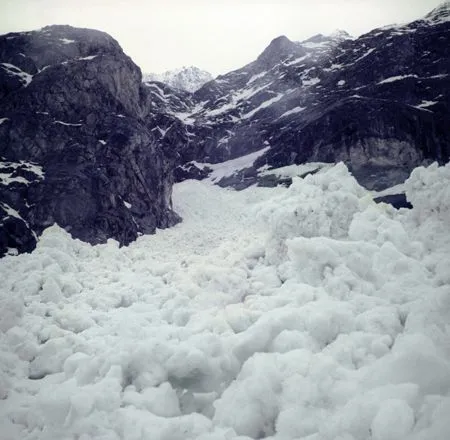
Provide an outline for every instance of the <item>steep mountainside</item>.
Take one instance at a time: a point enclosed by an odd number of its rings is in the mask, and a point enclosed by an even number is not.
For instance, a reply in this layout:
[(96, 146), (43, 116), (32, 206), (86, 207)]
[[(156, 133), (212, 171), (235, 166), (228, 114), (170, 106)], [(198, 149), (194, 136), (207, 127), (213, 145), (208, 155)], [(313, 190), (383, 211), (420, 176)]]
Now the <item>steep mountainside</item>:
[(219, 77), (196, 92), (190, 114), (181, 113), (180, 118), (195, 141), (182, 154), (182, 161), (219, 162), (259, 150), (265, 151), (255, 164), (276, 166), (313, 161), (333, 162), (343, 160), (348, 164), (362, 183), (371, 188), (381, 188), (405, 179), (413, 167), (428, 160), (448, 161), (450, 149), (450, 131), (448, 127), (450, 100), (450, 9), (448, 1), (422, 19), (406, 25), (381, 27), (354, 40), (342, 31), (329, 36), (318, 35), (299, 44), (284, 37), (276, 38), (255, 61), (240, 69)]
[(10, 249), (25, 251), (34, 248), (37, 234), (55, 222), (70, 231), (73, 236), (94, 243), (102, 242), (113, 237), (123, 244), (129, 243), (142, 233), (151, 233), (156, 229), (173, 225), (179, 218), (171, 211), (171, 194), (173, 158), (163, 152), (152, 131), (153, 111), (158, 111), (147, 104), (151, 98), (147, 88), (142, 85), (140, 69), (124, 53), (116, 41), (103, 32), (62, 26), (49, 26), (39, 31), (8, 34), (0, 38), (0, 97), (1, 101), (0, 128), (0, 222), (0, 255)]
[(198, 90), (206, 83), (213, 80), (213, 76), (208, 72), (193, 66), (188, 67), (184, 66), (178, 69), (167, 71), (161, 74), (150, 73), (143, 76), (144, 81), (155, 81), (164, 83), (173, 88), (186, 91), (192, 93)]
[[(157, 81), (142, 81), (141, 71), (110, 36), (98, 31), (61, 26), (50, 26), (38, 31), (8, 34), (0, 37), (0, 253), (33, 250), (39, 234), (48, 226), (56, 223), (78, 238), (95, 244), (113, 238), (125, 245), (141, 234), (172, 225), (180, 219), (171, 209), (171, 192), (174, 167), (176, 180), (206, 177), (217, 163), (239, 158), (228, 167), (234, 175), (216, 174), (217, 183), (242, 188), (258, 180), (261, 169), (310, 162), (345, 162), (359, 181), (369, 189), (379, 190), (403, 181), (414, 166), (432, 161), (448, 162), (450, 152), (450, 3), (446, 2), (422, 19), (405, 25), (380, 28), (354, 39), (341, 30), (329, 36), (317, 35), (303, 42), (293, 42), (283, 36), (274, 39), (257, 59), (244, 67), (208, 82), (194, 93)], [(273, 177), (265, 175), (266, 185), (278, 184)]]

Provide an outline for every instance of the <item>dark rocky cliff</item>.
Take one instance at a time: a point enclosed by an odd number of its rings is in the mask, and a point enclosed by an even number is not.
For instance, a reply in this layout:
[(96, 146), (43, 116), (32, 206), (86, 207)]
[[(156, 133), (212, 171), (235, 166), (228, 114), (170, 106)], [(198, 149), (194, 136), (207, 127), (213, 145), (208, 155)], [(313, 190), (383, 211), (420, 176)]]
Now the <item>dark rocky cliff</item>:
[(34, 248), (37, 235), (47, 226), (56, 223), (65, 228), (75, 237), (95, 244), (113, 238), (125, 245), (143, 233), (152, 233), (155, 229), (171, 226), (180, 219), (171, 209), (172, 170), (174, 157), (164, 153), (162, 146), (155, 138), (148, 120), (153, 115), (147, 105), (148, 92), (141, 82), (141, 71), (124, 53), (116, 41), (103, 32), (62, 26), (50, 26), (39, 31), (11, 34), (0, 37), (0, 81), (1, 85), (0, 138), (0, 175), (2, 184), (0, 188), (0, 254), (12, 248), (24, 251)]

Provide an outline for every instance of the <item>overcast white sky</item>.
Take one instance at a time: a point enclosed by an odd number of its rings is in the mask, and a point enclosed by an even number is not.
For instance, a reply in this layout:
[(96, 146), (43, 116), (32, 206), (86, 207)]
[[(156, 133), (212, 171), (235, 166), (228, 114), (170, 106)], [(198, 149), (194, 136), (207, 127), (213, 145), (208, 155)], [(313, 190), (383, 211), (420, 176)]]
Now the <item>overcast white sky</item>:
[(380, 26), (411, 21), (424, 15), (440, 4), (441, 0), (219, 0), (33, 0), (0, 0), (0, 34), (16, 31), (37, 29), (49, 24), (69, 24), (74, 26), (94, 28), (105, 31), (117, 39), (126, 53), (146, 72), (160, 72), (185, 65), (193, 65), (209, 71), (215, 75), (241, 67), (256, 58), (272, 39), (280, 35), (285, 35), (292, 40), (299, 41), (318, 33), (328, 33), (336, 29), (343, 29), (356, 36)]

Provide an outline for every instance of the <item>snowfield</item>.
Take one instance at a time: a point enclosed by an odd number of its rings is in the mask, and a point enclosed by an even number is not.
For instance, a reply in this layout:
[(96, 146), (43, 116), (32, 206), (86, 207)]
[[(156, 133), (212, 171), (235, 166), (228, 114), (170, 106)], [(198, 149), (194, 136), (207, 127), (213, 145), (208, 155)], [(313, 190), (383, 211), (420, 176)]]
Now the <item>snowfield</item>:
[(449, 440), (450, 436), (450, 166), (415, 169), (404, 188), (415, 209), (398, 211), (387, 205), (375, 205), (369, 193), (358, 185), (344, 165), (340, 164), (301, 179), (295, 177), (291, 188), (249, 188), (241, 193), (213, 186), (210, 182), (187, 181), (174, 187), (174, 205), (184, 221), (177, 226), (140, 239), (125, 249), (113, 241), (95, 247), (73, 239), (56, 225), (45, 231), (34, 253), (0, 259), (0, 439), (5, 440), (180, 440), (287, 439), (326, 440)]

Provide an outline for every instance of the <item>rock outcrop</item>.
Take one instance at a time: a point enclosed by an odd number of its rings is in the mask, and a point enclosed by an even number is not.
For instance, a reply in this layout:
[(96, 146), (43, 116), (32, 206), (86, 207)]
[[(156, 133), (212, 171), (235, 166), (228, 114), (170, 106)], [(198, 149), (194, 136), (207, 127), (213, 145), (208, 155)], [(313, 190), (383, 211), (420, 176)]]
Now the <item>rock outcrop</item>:
[(0, 81), (1, 85), (0, 144), (1, 167), (0, 206), (0, 253), (16, 250), (28, 251), (34, 247), (36, 237), (49, 225), (56, 223), (70, 232), (74, 237), (93, 243), (101, 243), (112, 237), (123, 244), (128, 244), (140, 234), (151, 233), (156, 229), (171, 226), (180, 219), (171, 209), (171, 197), (173, 154), (166, 154), (152, 131), (153, 110), (147, 106), (148, 90), (141, 82), (141, 71), (122, 50), (117, 42), (108, 35), (98, 31), (61, 26), (49, 26), (39, 31), (10, 34), (0, 37)]

